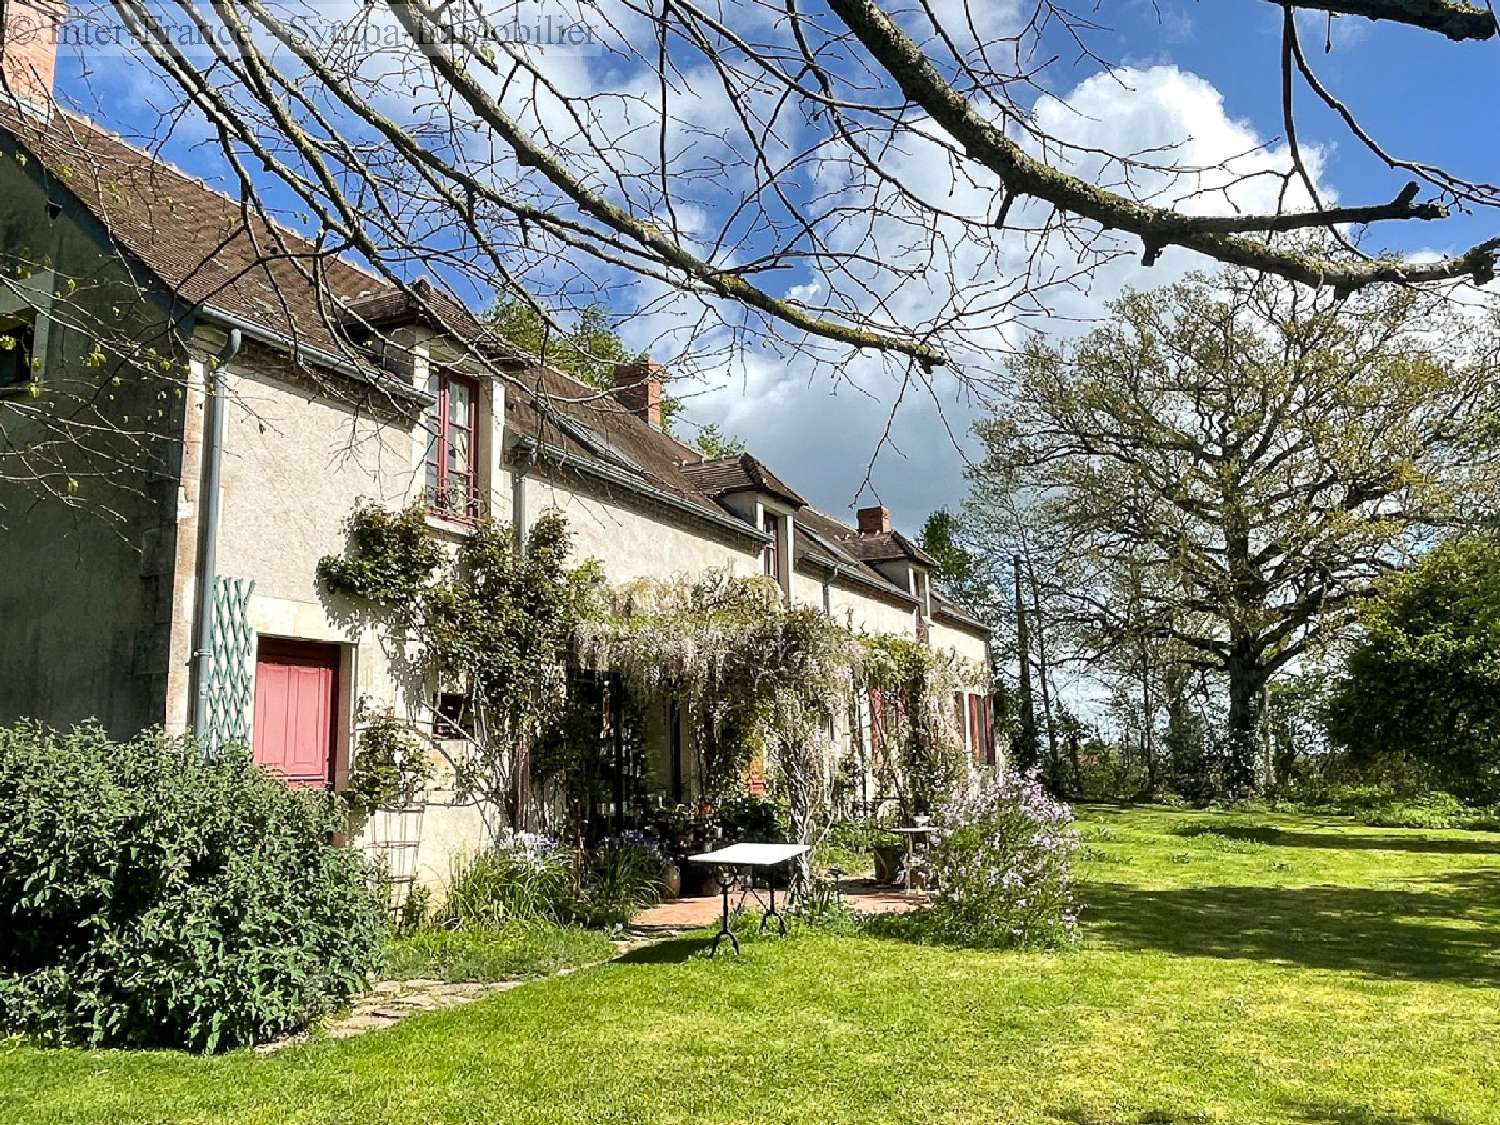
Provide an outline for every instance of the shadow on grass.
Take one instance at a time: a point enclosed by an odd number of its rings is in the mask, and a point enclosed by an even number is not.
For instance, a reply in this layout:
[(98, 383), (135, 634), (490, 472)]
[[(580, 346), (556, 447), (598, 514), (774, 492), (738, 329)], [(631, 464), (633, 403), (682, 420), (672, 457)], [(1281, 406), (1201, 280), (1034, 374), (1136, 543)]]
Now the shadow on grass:
[(1394, 831), (1373, 835), (1339, 831), (1326, 834), (1293, 831), (1267, 826), (1200, 822), (1175, 829), (1173, 834), (1186, 838), (1215, 835), (1233, 839), (1279, 846), (1316, 848), (1334, 850), (1385, 850), (1441, 854), (1500, 854), (1500, 841), (1478, 838), (1434, 838), (1422, 835), (1420, 829)]
[(1132, 950), (1159, 950), (1177, 955), (1262, 960), (1320, 969), (1355, 971), (1375, 978), (1436, 980), (1489, 985), (1500, 984), (1500, 957), (1496, 956), (1495, 928), (1500, 925), (1500, 871), (1486, 870), (1424, 880), (1412, 890), (1320, 886), (1296, 888), (1215, 886), (1154, 890), (1118, 883), (1093, 883), (1083, 888), (1090, 933), (1107, 947)]
[(712, 938), (696, 937), (679, 937), (639, 947), (631, 950), (614, 959), (614, 964), (667, 964), (680, 963), (689, 959), (696, 953), (707, 948), (711, 943)]
[(1288, 1107), (1294, 1120), (1312, 1125), (1459, 1125), (1458, 1120), (1445, 1116), (1425, 1114), (1419, 1116), (1386, 1114), (1361, 1107), (1342, 1106), (1329, 1103), (1306, 1103)]

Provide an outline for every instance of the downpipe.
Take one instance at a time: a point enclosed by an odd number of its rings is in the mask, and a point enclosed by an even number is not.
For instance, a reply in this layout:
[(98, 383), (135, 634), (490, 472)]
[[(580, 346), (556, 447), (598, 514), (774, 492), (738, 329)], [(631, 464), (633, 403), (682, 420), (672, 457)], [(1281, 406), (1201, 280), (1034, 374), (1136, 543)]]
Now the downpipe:
[(194, 659), (195, 698), (193, 712), (193, 732), (206, 758), (213, 752), (208, 743), (210, 712), (209, 704), (212, 673), (212, 636), (215, 590), (217, 575), (217, 543), (221, 517), (221, 480), (224, 440), (227, 423), (225, 367), (239, 354), (243, 341), (240, 329), (229, 329), (224, 347), (215, 359), (205, 381), (205, 412), (200, 490), (201, 511), (200, 518), (195, 621), (196, 643)]

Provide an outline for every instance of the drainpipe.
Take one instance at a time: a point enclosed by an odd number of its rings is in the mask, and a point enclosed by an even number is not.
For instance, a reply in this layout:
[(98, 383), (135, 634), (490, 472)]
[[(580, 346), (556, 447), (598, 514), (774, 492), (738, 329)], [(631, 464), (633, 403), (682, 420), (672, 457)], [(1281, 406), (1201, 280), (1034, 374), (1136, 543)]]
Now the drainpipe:
[(522, 441), (517, 444), (511, 458), (512, 511), (511, 520), (514, 548), (519, 555), (525, 543), (526, 513), (526, 477), (537, 460), (537, 447), (529, 441)]
[(205, 380), (203, 447), (200, 488), (201, 510), (197, 574), (196, 647), (194, 654), (196, 689), (193, 729), (200, 746), (208, 753), (209, 701), (212, 673), (212, 625), (217, 568), (216, 552), (221, 513), (220, 491), (224, 437), (227, 421), (225, 367), (240, 352), (243, 337), (240, 329), (231, 329)]

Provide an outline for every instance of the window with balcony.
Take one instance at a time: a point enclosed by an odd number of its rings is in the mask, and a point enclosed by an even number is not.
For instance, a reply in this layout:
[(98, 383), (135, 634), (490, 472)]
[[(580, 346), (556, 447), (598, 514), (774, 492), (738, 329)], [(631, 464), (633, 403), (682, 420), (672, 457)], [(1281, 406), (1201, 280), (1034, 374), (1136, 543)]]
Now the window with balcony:
[(423, 420), (428, 439), (425, 463), (425, 491), (428, 505), (437, 513), (462, 518), (475, 518), (479, 513), (479, 484), (477, 468), (478, 386), (474, 380), (445, 371), (434, 371), (429, 378), (428, 389), (435, 399)]

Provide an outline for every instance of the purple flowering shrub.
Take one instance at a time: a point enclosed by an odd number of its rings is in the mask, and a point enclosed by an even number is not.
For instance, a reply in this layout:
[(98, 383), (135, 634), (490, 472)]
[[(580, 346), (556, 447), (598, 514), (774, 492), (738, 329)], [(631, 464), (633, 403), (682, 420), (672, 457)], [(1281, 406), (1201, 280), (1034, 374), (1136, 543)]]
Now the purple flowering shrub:
[(1072, 866), (1078, 843), (1071, 806), (1049, 797), (1035, 772), (1026, 774), (1008, 773), (985, 778), (972, 789), (954, 795), (936, 812), (932, 862), (936, 888), (930, 921), (946, 938), (972, 944), (1057, 948), (1077, 941), (1079, 907), (1073, 889)]

